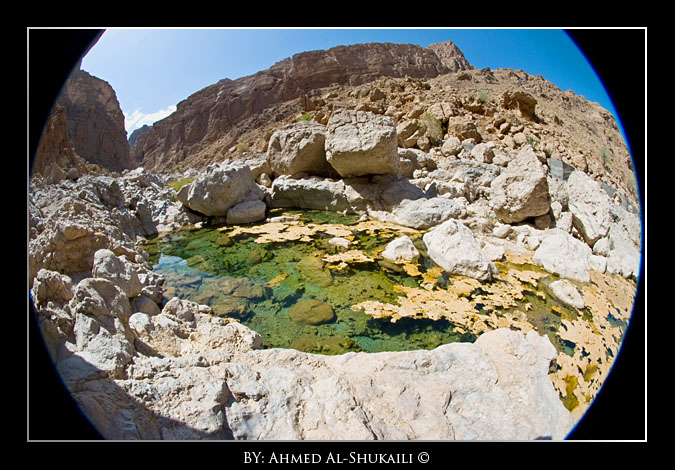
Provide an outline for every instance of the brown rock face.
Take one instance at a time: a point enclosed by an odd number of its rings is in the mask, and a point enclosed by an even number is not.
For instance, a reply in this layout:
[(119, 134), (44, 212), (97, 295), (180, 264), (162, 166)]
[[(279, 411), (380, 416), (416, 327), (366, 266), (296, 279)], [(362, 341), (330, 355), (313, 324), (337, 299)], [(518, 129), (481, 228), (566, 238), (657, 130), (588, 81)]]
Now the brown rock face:
[(115, 93), (108, 83), (81, 70), (75, 70), (65, 84), (62, 92), (57, 101), (57, 105), (64, 106), (66, 113), (66, 127), (75, 152), (87, 161), (115, 171), (134, 168), (131, 162), (128, 142), (124, 125), (124, 117)]
[(76, 167), (80, 166), (83, 162), (77, 156), (67, 131), (67, 117), (65, 107), (57, 105), (52, 108), (48, 121), (45, 126), (35, 157), (32, 169), (34, 174), (47, 175), (52, 165), (56, 165), (62, 169)]
[(475, 68), (467, 61), (459, 48), (451, 41), (447, 41), (439, 43), (435, 43), (428, 46), (428, 49), (432, 50), (438, 57), (444, 65), (452, 71), (460, 71), (471, 70)]
[(153, 125), (150, 131), (139, 137), (131, 152), (132, 160), (148, 169), (163, 169), (170, 168), (217, 140), (232, 126), (272, 105), (301, 97), (311, 90), (336, 84), (345, 85), (360, 85), (382, 77), (395, 77), (430, 78), (455, 71), (473, 68), (453, 43), (438, 43), (431, 48), (408, 44), (370, 43), (336, 47), (328, 50), (305, 52), (283, 60), (266, 70), (233, 81), (223, 80), (196, 93), (178, 104), (176, 112)]

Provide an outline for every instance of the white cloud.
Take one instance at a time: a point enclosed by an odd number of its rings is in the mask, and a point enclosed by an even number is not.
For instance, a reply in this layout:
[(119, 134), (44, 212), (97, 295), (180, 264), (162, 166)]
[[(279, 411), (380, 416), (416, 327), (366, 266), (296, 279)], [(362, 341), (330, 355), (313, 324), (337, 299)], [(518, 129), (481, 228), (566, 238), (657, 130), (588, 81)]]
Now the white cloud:
[(144, 125), (151, 125), (155, 122), (162, 119), (176, 111), (176, 106), (171, 104), (168, 108), (151, 113), (146, 114), (141, 112), (140, 109), (136, 109), (131, 115), (124, 114), (125, 120), (125, 128), (129, 136), (135, 129), (142, 127)]

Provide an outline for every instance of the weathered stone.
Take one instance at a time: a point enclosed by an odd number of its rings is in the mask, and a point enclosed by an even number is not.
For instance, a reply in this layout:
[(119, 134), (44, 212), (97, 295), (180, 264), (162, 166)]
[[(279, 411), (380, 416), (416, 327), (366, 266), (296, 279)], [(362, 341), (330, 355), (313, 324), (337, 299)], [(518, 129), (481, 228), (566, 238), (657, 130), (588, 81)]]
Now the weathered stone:
[[(531, 331), (525, 336), (522, 332), (500, 329), (482, 335), (476, 343), (450, 343), (430, 351), (390, 352), (371, 354), (359, 353), (336, 356), (313, 355), (291, 350), (259, 350), (239, 356), (228, 366), (227, 385), (234, 399), (227, 406), (227, 420), (235, 439), (343, 439), (348, 436), (353, 439), (403, 440), (418, 439), (563, 439), (575, 421), (562, 404), (548, 376), (548, 366), (557, 353), (547, 337)], [(256, 412), (263, 406), (266, 413)]]
[(267, 161), (275, 175), (292, 175), (302, 172), (323, 176), (329, 176), (335, 174), (334, 170), (326, 160), (325, 143), (326, 127), (318, 123), (310, 121), (304, 121), (297, 123), (292, 123), (277, 130), (272, 136), (268, 144)]
[(153, 300), (149, 298), (144, 295), (140, 295), (132, 299), (131, 304), (131, 308), (132, 312), (138, 312), (146, 314), (150, 316), (159, 314), (161, 311), (158, 305)]
[(360, 176), (374, 174), (398, 174), (398, 162), (396, 129), (393, 118), (360, 111), (340, 110), (333, 113), (327, 125), (326, 144), (326, 158), (342, 177)]
[(408, 148), (416, 144), (416, 140), (409, 145), (406, 141), (417, 131), (419, 126), (417, 120), (410, 120), (408, 121), (404, 121), (397, 125), (396, 129), (398, 145), (401, 147)]
[(444, 156), (455, 156), (459, 154), (462, 149), (461, 142), (459, 138), (454, 136), (451, 136), (446, 139), (441, 148), (441, 151)]
[[(133, 335), (128, 325), (128, 321), (131, 314), (129, 302), (124, 292), (111, 281), (104, 279), (87, 278), (79, 283), (70, 302), (70, 308), (75, 317), (75, 325), (74, 329), (77, 358), (73, 358), (68, 364), (73, 364), (79, 360), (83, 360), (113, 378), (122, 376), (125, 366), (131, 361), (135, 351), (133, 344)], [(62, 377), (65, 372), (61, 369)]]
[(487, 242), (483, 244), (482, 249), (483, 252), (490, 261), (503, 261), (505, 258), (505, 250), (503, 246), (499, 246)]
[(214, 164), (209, 166), (204, 174), (191, 183), (187, 199), (188, 207), (193, 210), (208, 216), (226, 216), (229, 209), (237, 204), (246, 200), (261, 200), (265, 193), (258, 187), (248, 166), (241, 164), (233, 163), (231, 164)]
[(555, 297), (566, 305), (579, 309), (585, 309), (585, 304), (581, 296), (575, 287), (570, 282), (563, 280), (551, 282), (550, 286), (551, 292)]
[(129, 298), (135, 297), (139, 295), (143, 287), (133, 264), (124, 258), (115, 256), (112, 251), (105, 249), (101, 249), (95, 253), (92, 271), (92, 275), (97, 278), (101, 278), (109, 280), (122, 289)]
[(69, 301), (73, 296), (73, 290), (72, 279), (68, 276), (44, 269), (41, 269), (37, 274), (33, 286), (34, 299), (37, 304), (46, 304), (50, 301), (65, 302)]
[(437, 197), (429, 199), (423, 198), (413, 200), (405, 201), (393, 210), (394, 220), (397, 224), (420, 230), (427, 229), (437, 225), (445, 221), (450, 218), (456, 218), (460, 216), (461, 212), (460, 208), (456, 203), (449, 199)]
[(574, 218), (574, 225), (579, 231), (588, 245), (592, 246), (598, 240), (607, 235), (610, 227), (610, 203), (609, 198), (598, 183), (581, 171), (573, 171), (567, 181), (568, 207)]
[(512, 232), (512, 228), (510, 225), (506, 224), (501, 224), (497, 226), (496, 226), (493, 231), (493, 235), (498, 238), (505, 238)]
[(492, 181), (491, 188), (490, 204), (498, 218), (506, 223), (513, 223), (520, 222), (530, 217), (536, 217), (547, 213), (550, 209), (550, 198), (545, 168), (538, 159), (532, 147), (528, 145), (521, 150), (516, 157), (507, 166), (505, 171)]
[(462, 121), (454, 122), (451, 120), (448, 126), (448, 137), (455, 137), (462, 141), (469, 139), (473, 139), (474, 143), (479, 143), (482, 141), (482, 137), (479, 132), (474, 122), (468, 121)]
[(574, 238), (569, 234), (556, 229), (554, 233), (543, 239), (533, 256), (533, 262), (541, 266), (548, 271), (559, 275), (563, 277), (585, 282), (590, 282), (589, 268), (590, 270), (589, 258), (591, 254), (591, 249), (584, 243)]
[(424, 243), (427, 247), (429, 257), (437, 264), (451, 274), (459, 274), (485, 281), (491, 280), (496, 268), (482, 251), (480, 246), (470, 230), (459, 221), (453, 220), (448, 220), (423, 236)]
[(486, 143), (479, 143), (471, 150), (471, 154), (472, 158), (481, 163), (492, 163), (494, 155), (495, 142), (488, 142)]
[[(346, 211), (353, 212), (354, 210), (348, 196), (348, 188), (342, 179), (337, 181), (315, 177), (311, 177), (299, 179), (294, 179), (287, 176), (282, 176), (274, 180), (269, 197), (268, 204), (273, 208), (290, 208), (295, 207), (299, 208), (338, 211)], [(361, 207), (365, 209), (365, 204)]]
[(535, 110), (537, 101), (533, 96), (525, 92), (519, 91), (514, 92), (505, 92), (502, 97), (502, 106), (503, 108), (517, 111), (520, 117), (533, 121), (536, 120)]
[(434, 104), (428, 108), (427, 113), (429, 114), (442, 123), (447, 123), (450, 118), (454, 115), (453, 107), (450, 103), (444, 102), (440, 102)]
[(408, 262), (416, 260), (420, 254), (413, 244), (411, 240), (408, 236), (404, 235), (388, 243), (381, 255), (385, 260), (396, 263), (397, 262)]
[(265, 219), (266, 205), (263, 201), (257, 200), (246, 200), (235, 205), (227, 211), (227, 224), (243, 224), (255, 222)]

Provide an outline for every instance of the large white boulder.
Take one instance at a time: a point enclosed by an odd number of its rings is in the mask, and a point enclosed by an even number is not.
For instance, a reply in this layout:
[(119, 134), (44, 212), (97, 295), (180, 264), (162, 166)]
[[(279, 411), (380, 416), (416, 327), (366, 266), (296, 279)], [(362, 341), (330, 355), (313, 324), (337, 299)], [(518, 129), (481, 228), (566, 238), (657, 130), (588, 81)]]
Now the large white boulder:
[(531, 146), (527, 144), (514, 159), (510, 161), (505, 170), (491, 182), (491, 188), (490, 203), (496, 215), (502, 222), (510, 224), (520, 222), (528, 218), (546, 214), (550, 209), (551, 202), (546, 175), (546, 169), (537, 156)]
[(543, 239), (541, 243), (534, 253), (533, 258), (534, 263), (539, 265), (548, 271), (563, 277), (585, 282), (590, 282), (590, 257), (592, 253), (591, 249), (584, 243), (565, 232), (555, 229), (552, 234)]
[(209, 165), (205, 173), (191, 183), (186, 200), (189, 208), (206, 216), (226, 216), (229, 209), (244, 200), (261, 200), (264, 196), (264, 192), (255, 182), (253, 174), (248, 166), (240, 163), (223, 163)]
[(263, 201), (257, 200), (246, 200), (237, 204), (228, 210), (226, 219), (228, 224), (243, 224), (255, 222), (265, 219), (266, 205)]
[(235, 357), (227, 366), (227, 385), (233, 398), (226, 406), (227, 421), (235, 439), (302, 440), (501, 440), (564, 439), (574, 424), (573, 416), (565, 409), (548, 375), (548, 368), (556, 353), (548, 338), (533, 331), (528, 333), (499, 329), (484, 334), (474, 343), (449, 343), (430, 351), (354, 353), (337, 356), (322, 356), (281, 349), (251, 351)]
[(335, 171), (326, 160), (325, 143), (326, 127), (318, 123), (310, 121), (301, 121), (303, 122), (289, 124), (275, 131), (271, 137), (268, 145), (267, 162), (275, 175), (292, 175), (303, 172), (324, 176), (329, 175)]
[(458, 218), (461, 214), (461, 209), (453, 200), (438, 197), (429, 199), (423, 198), (412, 200), (406, 200), (393, 210), (395, 224), (420, 230), (428, 229), (437, 225), (451, 218)]
[(429, 257), (437, 264), (450, 273), (463, 275), (485, 281), (491, 280), (493, 275), (497, 271), (495, 266), (483, 252), (478, 241), (474, 237), (470, 229), (461, 222), (451, 218), (423, 236), (423, 240), (427, 247)]
[(592, 247), (596, 241), (607, 235), (609, 230), (611, 221), (610, 212), (610, 199), (606, 192), (601, 188), (600, 184), (581, 171), (576, 170), (571, 173), (567, 181), (568, 207), (573, 216), (573, 222), (588, 245)]
[(415, 260), (419, 257), (420, 253), (415, 247), (412, 241), (408, 236), (404, 235), (388, 243), (381, 255), (386, 260), (392, 262), (411, 261)]
[(333, 113), (327, 124), (327, 129), (325, 145), (327, 161), (332, 165), (341, 177), (347, 177), (377, 174), (398, 174), (399, 166), (399, 157), (397, 151), (397, 138), (395, 122), (393, 118), (364, 111), (339, 110)]

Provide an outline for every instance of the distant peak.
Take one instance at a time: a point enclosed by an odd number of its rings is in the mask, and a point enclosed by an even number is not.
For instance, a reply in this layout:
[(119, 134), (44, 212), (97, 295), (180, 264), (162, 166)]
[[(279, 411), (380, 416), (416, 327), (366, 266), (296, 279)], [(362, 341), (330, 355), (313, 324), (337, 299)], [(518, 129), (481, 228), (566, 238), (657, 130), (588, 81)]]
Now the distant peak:
[(460, 49), (453, 41), (447, 39), (447, 41), (430, 44), (427, 48), (433, 51), (438, 57), (444, 65), (455, 71), (471, 70), (476, 68), (469, 63)]

